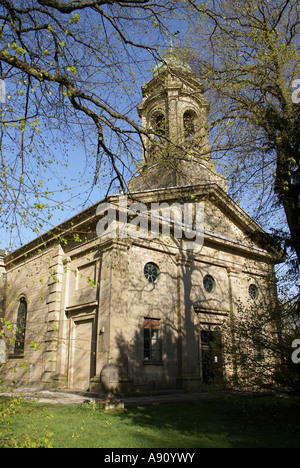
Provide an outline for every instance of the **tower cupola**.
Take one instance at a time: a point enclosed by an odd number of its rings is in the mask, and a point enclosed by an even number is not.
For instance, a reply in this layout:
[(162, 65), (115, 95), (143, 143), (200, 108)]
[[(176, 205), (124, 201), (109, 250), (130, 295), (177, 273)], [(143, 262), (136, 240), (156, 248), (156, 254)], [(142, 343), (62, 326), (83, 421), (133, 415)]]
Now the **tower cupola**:
[(166, 54), (163, 61), (156, 65), (153, 71), (153, 79), (142, 87), (143, 98), (141, 103), (138, 107), (138, 113), (142, 120), (143, 138), (143, 146), (142, 165), (136, 178), (130, 182), (130, 191), (136, 191), (167, 187), (194, 185), (218, 180), (219, 185), (226, 190), (226, 184), (223, 178), (216, 173), (215, 167), (210, 158), (207, 124), (207, 118), (210, 106), (204, 97), (203, 84), (192, 73), (190, 66), (183, 62), (172, 50)]

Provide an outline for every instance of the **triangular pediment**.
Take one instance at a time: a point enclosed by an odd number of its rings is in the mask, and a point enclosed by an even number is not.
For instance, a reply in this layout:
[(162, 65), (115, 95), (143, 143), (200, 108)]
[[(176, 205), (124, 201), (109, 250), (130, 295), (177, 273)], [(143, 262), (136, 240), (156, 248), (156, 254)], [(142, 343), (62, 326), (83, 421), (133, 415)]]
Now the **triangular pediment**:
[(175, 203), (196, 205), (202, 203), (204, 212), (203, 229), (205, 243), (219, 244), (220, 248), (248, 251), (248, 255), (267, 255), (273, 258), (274, 263), (283, 261), (284, 256), (282, 250), (276, 245), (271, 237), (237, 204), (223, 191), (219, 185), (213, 183), (194, 186), (182, 187), (178, 187), (137, 193), (136, 196), (140, 201), (147, 204), (154, 199), (158, 203), (168, 203), (170, 206)]
[(205, 234), (207, 238), (215, 239), (229, 246), (235, 246), (240, 249), (248, 250), (254, 254), (264, 253), (272, 256), (274, 261), (283, 262), (284, 254), (282, 250), (268, 234), (264, 231), (262, 227), (258, 224), (216, 184), (209, 188), (206, 188), (207, 194), (205, 200), (205, 209), (204, 224)]
[[(223, 205), (223, 200), (213, 195), (205, 201), (204, 229), (207, 237), (214, 238), (220, 242), (224, 241), (224, 243), (246, 248), (255, 251), (271, 251), (271, 239), (269, 239), (269, 246), (267, 241), (268, 237), (261, 227), (258, 225), (228, 197), (226, 206)], [(265, 242), (261, 241), (265, 238)]]

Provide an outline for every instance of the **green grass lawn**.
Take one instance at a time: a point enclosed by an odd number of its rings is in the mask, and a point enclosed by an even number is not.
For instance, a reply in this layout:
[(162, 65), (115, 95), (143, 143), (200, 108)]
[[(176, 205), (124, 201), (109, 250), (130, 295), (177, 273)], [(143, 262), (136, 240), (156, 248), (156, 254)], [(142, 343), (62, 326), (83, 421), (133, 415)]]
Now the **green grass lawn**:
[(198, 448), (279, 447), (300, 448), (300, 438), (298, 432), (300, 413), (300, 402), (294, 399), (271, 396), (231, 396), (217, 399), (210, 399), (193, 402), (165, 404), (141, 407), (131, 407), (126, 410), (105, 412), (97, 405), (83, 405), (68, 407), (26, 402), (9, 402), (9, 415), (7, 409), (9, 400), (0, 399), (0, 447), (9, 446), (38, 446), (66, 448), (80, 447), (97, 448)]

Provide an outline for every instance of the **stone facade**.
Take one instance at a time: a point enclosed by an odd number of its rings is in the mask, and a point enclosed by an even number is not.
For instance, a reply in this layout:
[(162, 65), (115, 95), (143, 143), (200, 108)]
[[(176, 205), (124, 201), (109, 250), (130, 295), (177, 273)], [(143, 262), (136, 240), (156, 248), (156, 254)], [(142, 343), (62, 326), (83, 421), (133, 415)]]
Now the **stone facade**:
[[(0, 259), (0, 274), (6, 273), (5, 319), (10, 325), (6, 331), (6, 364), (1, 367), (2, 377), (6, 382), (17, 381), (45, 388), (65, 388), (102, 393), (101, 370), (108, 364), (114, 364), (117, 391), (121, 393), (144, 392), (172, 389), (199, 389), (203, 383), (229, 378), (234, 373), (234, 357), (222, 355), (221, 349), (212, 352), (212, 344), (227, 339), (223, 331), (224, 324), (231, 324), (236, 316), (253, 303), (265, 310), (272, 310), (276, 301), (274, 265), (281, 260), (279, 252), (268, 242), (262, 229), (228, 196), (223, 178), (219, 176), (209, 157), (205, 127), (208, 106), (204, 100), (199, 82), (186, 70), (181, 69), (174, 74), (167, 63), (156, 70), (155, 78), (144, 88), (143, 104), (138, 108), (146, 131), (154, 121), (152, 117), (162, 112), (164, 119), (164, 139), (178, 146), (185, 136), (190, 137), (187, 127), (197, 135), (202, 132), (202, 137), (189, 139), (188, 158), (180, 158), (175, 172), (168, 165), (168, 160), (174, 149), (169, 147), (160, 160), (151, 156), (152, 135), (145, 136), (143, 163), (138, 175), (130, 184), (128, 204), (143, 203), (151, 214), (151, 203), (188, 205), (194, 209), (198, 202), (204, 208), (203, 245), (194, 251), (187, 248), (187, 238), (174, 237), (174, 219), (168, 219), (172, 235), (153, 238), (148, 233), (151, 224), (143, 225), (144, 236), (122, 236), (121, 195), (109, 197), (105, 202), (116, 208), (116, 236), (100, 236), (97, 227), (103, 216), (95, 205), (22, 248)], [(159, 177), (156, 170), (162, 165), (170, 169), (170, 178)], [(193, 109), (194, 128), (184, 118), (185, 112)], [(150, 264), (157, 276), (149, 280), (145, 266)], [(136, 234), (142, 228), (136, 223)], [(132, 212), (126, 223), (134, 219)], [(21, 310), (26, 319), (20, 320)], [(18, 324), (21, 331), (16, 338)], [(181, 184), (178, 176), (183, 173)]]

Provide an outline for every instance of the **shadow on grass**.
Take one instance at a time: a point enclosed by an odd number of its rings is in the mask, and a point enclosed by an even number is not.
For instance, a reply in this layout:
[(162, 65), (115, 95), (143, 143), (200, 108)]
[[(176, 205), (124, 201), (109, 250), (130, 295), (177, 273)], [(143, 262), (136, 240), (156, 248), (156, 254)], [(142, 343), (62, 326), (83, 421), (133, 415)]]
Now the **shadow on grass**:
[(45, 433), (51, 433), (54, 448), (74, 447), (81, 448), (141, 448), (146, 449), (175, 448), (251, 448), (258, 447), (273, 448), (277, 447), (288, 448), (300, 448), (300, 441), (298, 433), (298, 424), (300, 416), (300, 402), (291, 398), (283, 398), (271, 396), (253, 396), (228, 397), (181, 403), (170, 403), (133, 407), (123, 410), (105, 412), (99, 405), (81, 405), (68, 407), (59, 405), (53, 406), (24, 401), (12, 411), (7, 420), (2, 418), (0, 430), (0, 448), (13, 438), (20, 445), (26, 437), (34, 441), (41, 439)]
[(144, 431), (140, 433), (135, 433), (137, 442), (142, 442), (158, 448), (165, 447), (173, 448), (234, 447), (300, 447), (300, 442), (298, 432), (298, 425), (300, 414), (300, 402), (276, 397), (254, 397), (228, 397), (223, 399), (175, 404), (169, 404), (131, 408), (123, 417), (128, 420), (129, 427), (140, 426)]

